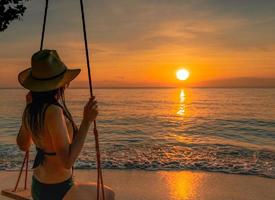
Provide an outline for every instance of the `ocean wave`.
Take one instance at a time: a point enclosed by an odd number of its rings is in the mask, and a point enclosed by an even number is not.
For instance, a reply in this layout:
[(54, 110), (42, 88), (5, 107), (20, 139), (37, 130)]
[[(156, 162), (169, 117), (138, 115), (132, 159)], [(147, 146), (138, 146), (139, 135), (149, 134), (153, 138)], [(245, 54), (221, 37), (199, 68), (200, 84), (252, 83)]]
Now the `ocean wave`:
[[(133, 144), (129, 145), (115, 145), (111, 147), (102, 149), (102, 167), (105, 169), (130, 169), (153, 170), (200, 170), (216, 172), (221, 172), (235, 174), (256, 175), (271, 178), (275, 178), (275, 152), (267, 150), (251, 149), (236, 146), (215, 144), (209, 145), (203, 144), (193, 145), (195, 144), (167, 145), (136, 145)], [(16, 150), (16, 146), (12, 147), (7, 144), (4, 148), (2, 144), (0, 148), (5, 150), (0, 153), (0, 170), (15, 169), (19, 169), (23, 158), (23, 153)], [(95, 153), (93, 147), (86, 145), (75, 165), (75, 168), (80, 169), (92, 169), (96, 168)], [(30, 151), (33, 159), (34, 151)]]

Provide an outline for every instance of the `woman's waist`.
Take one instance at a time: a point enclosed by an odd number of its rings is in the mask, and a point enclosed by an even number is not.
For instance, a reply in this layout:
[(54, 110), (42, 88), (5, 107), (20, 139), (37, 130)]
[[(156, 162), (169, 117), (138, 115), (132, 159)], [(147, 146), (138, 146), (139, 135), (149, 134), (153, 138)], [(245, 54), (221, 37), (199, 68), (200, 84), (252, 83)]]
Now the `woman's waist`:
[(48, 166), (43, 164), (34, 169), (33, 174), (36, 179), (41, 182), (47, 184), (53, 184), (62, 182), (69, 179), (71, 176), (72, 178), (72, 169), (68, 169), (61, 167), (54, 165), (56, 166)]

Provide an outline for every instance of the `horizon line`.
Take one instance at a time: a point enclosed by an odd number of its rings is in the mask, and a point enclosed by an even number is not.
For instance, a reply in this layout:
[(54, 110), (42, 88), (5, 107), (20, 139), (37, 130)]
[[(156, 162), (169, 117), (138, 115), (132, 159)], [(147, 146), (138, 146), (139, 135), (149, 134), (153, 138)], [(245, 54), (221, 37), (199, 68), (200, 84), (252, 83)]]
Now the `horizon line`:
[[(227, 86), (209, 86), (211, 87), (197, 86), (182, 87), (174, 86), (141, 86), (123, 87), (111, 87), (106, 86), (102, 87), (92, 87), (95, 89), (171, 89), (180, 88), (184, 88), (189, 89), (187, 88), (194, 89), (215, 89), (243, 89), (250, 89), (248, 88), (254, 89), (252, 88), (259, 89), (274, 89), (275, 87), (275, 86), (260, 87), (254, 86), (249, 87), (239, 86), (231, 86), (233, 87)], [(0, 89), (20, 89), (25, 90), (25, 88), (19, 87), (0, 87)], [(89, 87), (70, 87), (67, 89), (89, 89)]]

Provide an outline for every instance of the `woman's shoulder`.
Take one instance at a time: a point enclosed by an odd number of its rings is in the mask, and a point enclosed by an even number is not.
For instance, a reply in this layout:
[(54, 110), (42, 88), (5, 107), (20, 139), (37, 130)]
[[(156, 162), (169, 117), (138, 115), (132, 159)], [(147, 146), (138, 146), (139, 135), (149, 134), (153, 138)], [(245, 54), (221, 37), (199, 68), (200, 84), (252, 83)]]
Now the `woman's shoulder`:
[(49, 105), (48, 105), (46, 110), (45, 113), (46, 116), (51, 116), (55, 115), (53, 116), (59, 115), (63, 115), (63, 110), (61, 106), (55, 104), (51, 104)]

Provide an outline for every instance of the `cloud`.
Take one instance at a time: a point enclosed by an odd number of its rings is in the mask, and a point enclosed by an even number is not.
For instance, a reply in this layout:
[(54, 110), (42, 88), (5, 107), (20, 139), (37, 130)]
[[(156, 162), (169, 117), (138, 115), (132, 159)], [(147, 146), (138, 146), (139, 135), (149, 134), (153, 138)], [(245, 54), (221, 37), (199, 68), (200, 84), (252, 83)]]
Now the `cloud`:
[[(230, 71), (230, 76), (244, 74), (244, 67), (249, 72), (249, 76), (258, 73), (263, 76), (270, 75), (275, 68), (275, 16), (274, 12), (275, 6), (275, 1), (271, 0), (262, 1), (254, 0), (195, 0), (137, 0), (95, 0), (85, 2), (86, 20), (91, 59), (92, 63), (96, 65), (99, 74), (103, 77), (105, 72), (110, 71), (110, 79), (115, 81), (121, 72), (128, 73), (127, 75), (136, 74), (142, 75), (160, 68), (164, 70), (172, 70), (175, 65), (187, 64), (194, 65), (193, 70), (200, 71), (205, 68), (214, 73), (224, 71), (225, 75)], [(85, 66), (85, 56), (79, 2), (70, 0), (50, 1), (45, 40), (45, 48), (57, 49), (66, 63), (70, 66)], [(23, 21), (15, 22), (0, 37), (0, 53), (1, 65), (13, 68), (13, 73), (18, 72), (30, 64), (30, 56), (39, 49), (40, 37), (42, 25), (44, 4), (40, 1), (30, 1)], [(5, 70), (0, 68), (0, 74)]]

